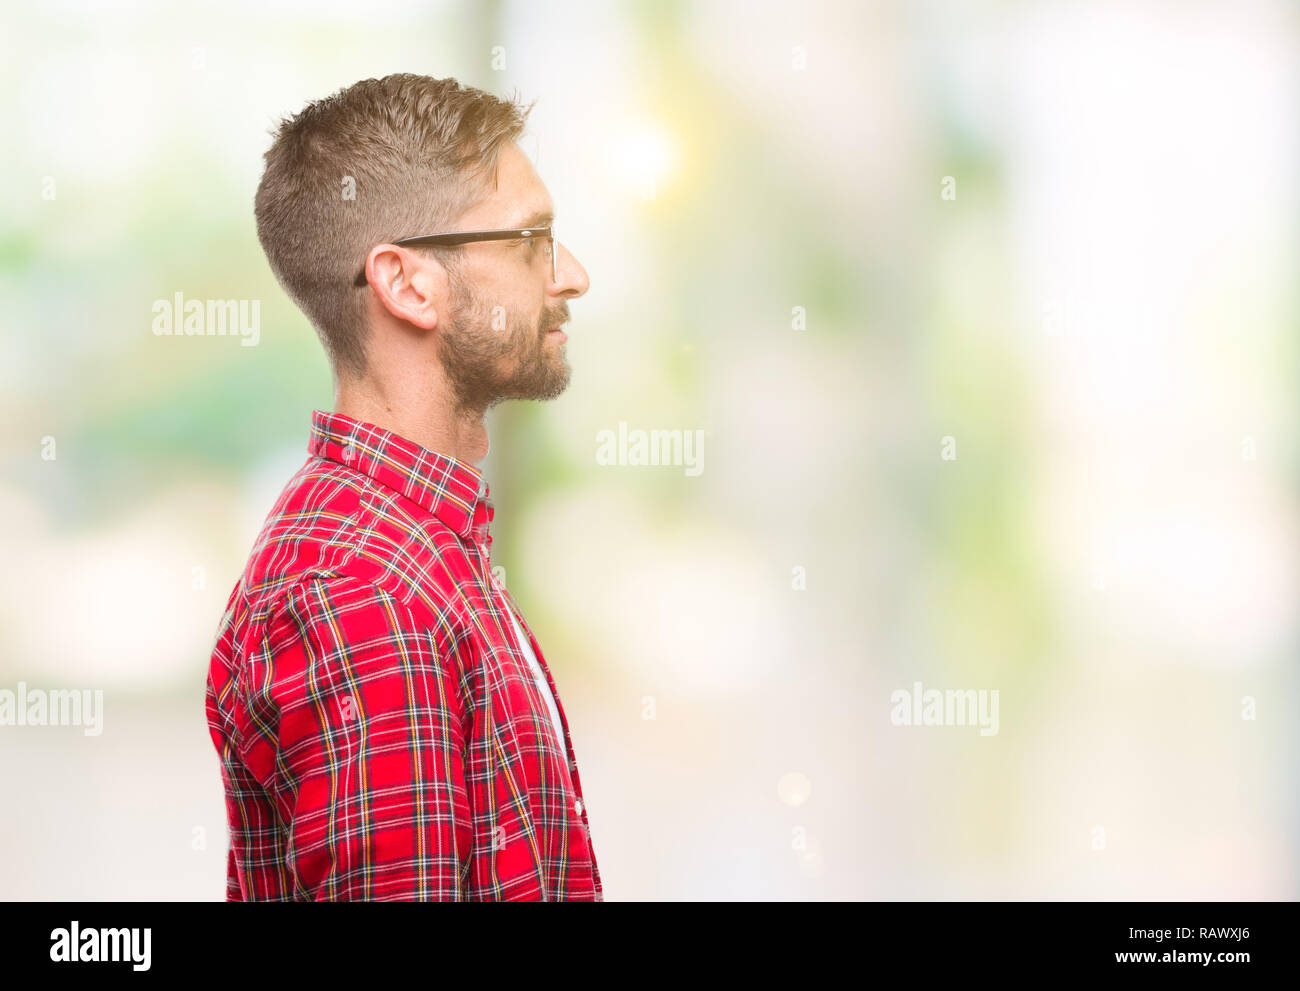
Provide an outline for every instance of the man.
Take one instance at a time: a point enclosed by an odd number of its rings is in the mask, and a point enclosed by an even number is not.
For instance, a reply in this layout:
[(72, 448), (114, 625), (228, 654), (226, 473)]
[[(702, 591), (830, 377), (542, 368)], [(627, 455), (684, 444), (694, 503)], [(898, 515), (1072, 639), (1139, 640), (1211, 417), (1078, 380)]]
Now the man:
[(209, 727), (221, 761), (230, 832), (226, 900), (604, 900), (568, 726), (543, 655), (508, 591), (493, 581), (489, 556), (493, 510), (486, 481), (474, 466), (489, 450), (484, 411), (502, 399), (554, 398), (566, 388), (570, 372), (564, 354), (567, 301), (587, 292), (587, 272), (552, 236), (552, 199), (518, 144), (529, 109), (448, 80), (404, 74), (359, 82), (281, 122), (254, 201), (259, 239), (281, 284), (311, 320), (331, 357), (336, 412), (313, 412), (307, 460), (278, 497), (228, 604), (211, 660), (206, 699)]

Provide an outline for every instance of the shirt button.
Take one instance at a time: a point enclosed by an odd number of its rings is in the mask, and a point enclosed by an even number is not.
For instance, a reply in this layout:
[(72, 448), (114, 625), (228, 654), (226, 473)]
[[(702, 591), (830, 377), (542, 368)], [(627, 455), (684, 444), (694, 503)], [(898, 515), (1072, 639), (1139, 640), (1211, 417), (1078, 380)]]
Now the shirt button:
[(575, 810), (577, 814), (581, 815), (583, 810), (583, 804), (581, 799), (575, 800)]

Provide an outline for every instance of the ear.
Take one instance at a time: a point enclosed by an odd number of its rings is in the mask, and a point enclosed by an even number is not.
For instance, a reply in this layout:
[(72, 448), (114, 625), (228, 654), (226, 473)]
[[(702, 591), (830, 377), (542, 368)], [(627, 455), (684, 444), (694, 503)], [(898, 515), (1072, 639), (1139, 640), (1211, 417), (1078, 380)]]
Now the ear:
[(367, 282), (382, 306), (394, 317), (428, 331), (437, 325), (439, 300), (447, 298), (448, 282), (446, 270), (434, 260), (393, 244), (380, 244), (373, 248), (367, 257), (365, 270)]

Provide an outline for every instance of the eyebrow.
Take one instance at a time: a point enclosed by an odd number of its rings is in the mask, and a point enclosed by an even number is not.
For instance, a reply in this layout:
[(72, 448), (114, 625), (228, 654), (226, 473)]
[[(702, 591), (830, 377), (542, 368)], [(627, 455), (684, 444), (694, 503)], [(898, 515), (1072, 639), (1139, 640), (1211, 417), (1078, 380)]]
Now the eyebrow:
[(513, 228), (524, 229), (529, 228), (550, 226), (554, 221), (554, 216), (552, 212), (544, 211), (538, 211), (526, 218), (521, 222), (513, 225)]

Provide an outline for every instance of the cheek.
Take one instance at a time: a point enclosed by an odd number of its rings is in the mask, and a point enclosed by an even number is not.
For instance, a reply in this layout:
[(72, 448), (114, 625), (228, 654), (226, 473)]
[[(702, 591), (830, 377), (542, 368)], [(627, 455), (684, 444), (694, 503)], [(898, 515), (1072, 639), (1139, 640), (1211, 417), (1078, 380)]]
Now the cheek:
[(535, 301), (527, 311), (530, 316), (527, 322), (532, 329), (537, 332), (544, 330), (544, 325), (547, 318), (547, 308), (543, 303)]

